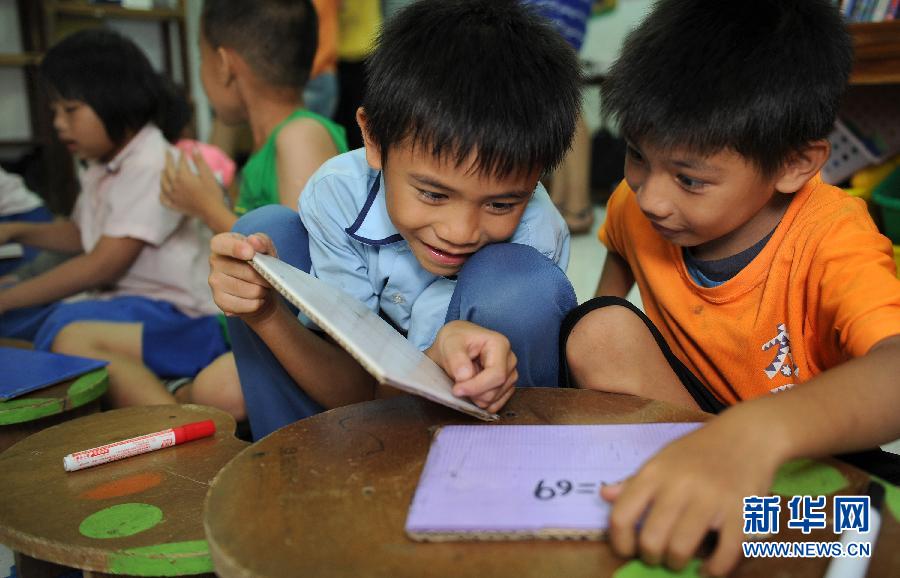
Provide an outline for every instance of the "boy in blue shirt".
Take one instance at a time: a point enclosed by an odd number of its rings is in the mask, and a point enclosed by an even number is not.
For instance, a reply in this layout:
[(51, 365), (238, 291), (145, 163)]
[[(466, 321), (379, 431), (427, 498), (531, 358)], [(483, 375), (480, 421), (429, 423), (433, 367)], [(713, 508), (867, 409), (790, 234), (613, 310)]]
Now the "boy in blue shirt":
[(286, 424), (326, 408), (374, 398), (377, 384), (344, 350), (298, 323), (295, 315), (246, 262), (257, 251), (273, 254), (354, 296), (387, 319), (455, 379), (454, 392), (493, 412), (505, 405), (515, 385), (556, 386), (557, 380), (556, 334), (563, 315), (576, 304), (573, 290), (561, 269), (568, 263), (568, 230), (537, 178), (560, 162), (570, 144), (580, 104), (580, 73), (576, 55), (557, 32), (515, 0), (429, 0), (411, 5), (389, 21), (369, 62), (367, 94), (357, 117), (367, 146), (328, 161), (310, 180), (301, 196), (299, 215), (270, 206), (242, 217), (233, 233), (214, 238), (210, 281), (217, 304), (226, 312), (253, 435), (256, 439)]

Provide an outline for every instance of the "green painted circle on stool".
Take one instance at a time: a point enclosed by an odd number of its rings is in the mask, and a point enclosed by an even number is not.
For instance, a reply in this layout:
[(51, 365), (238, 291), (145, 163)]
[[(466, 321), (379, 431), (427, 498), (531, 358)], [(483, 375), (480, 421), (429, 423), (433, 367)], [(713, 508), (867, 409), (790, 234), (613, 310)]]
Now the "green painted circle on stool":
[(127, 503), (113, 506), (91, 514), (82, 521), (79, 527), (80, 534), (88, 537), (100, 539), (118, 538), (130, 536), (147, 530), (157, 525), (163, 518), (163, 512), (155, 506), (143, 503)]
[(700, 578), (699, 570), (701, 562), (695, 559), (690, 562), (683, 570), (679, 571), (671, 570), (663, 566), (649, 566), (639, 560), (633, 560), (623, 565), (613, 574), (613, 578)]
[(900, 488), (882, 479), (875, 476), (871, 476), (885, 487), (885, 503), (887, 504), (888, 508), (895, 520), (900, 521)]
[(51, 415), (57, 414), (62, 412), (64, 408), (64, 400), (59, 398), (23, 398), (19, 399), (13, 399), (0, 403), (0, 425), (9, 425), (36, 420)]
[(777, 471), (772, 487), (772, 492), (784, 496), (809, 495), (831, 495), (848, 486), (848, 481), (838, 469), (821, 462), (805, 459), (791, 461), (785, 464)]
[(71, 408), (76, 408), (93, 401), (105, 393), (108, 387), (107, 369), (100, 369), (80, 377), (67, 389), (67, 396), (69, 399), (69, 404)]
[(160, 544), (151, 546), (134, 548), (113, 553), (109, 555), (109, 572), (116, 574), (125, 574), (135, 576), (182, 576), (213, 572), (213, 567), (206, 539), (180, 542)]

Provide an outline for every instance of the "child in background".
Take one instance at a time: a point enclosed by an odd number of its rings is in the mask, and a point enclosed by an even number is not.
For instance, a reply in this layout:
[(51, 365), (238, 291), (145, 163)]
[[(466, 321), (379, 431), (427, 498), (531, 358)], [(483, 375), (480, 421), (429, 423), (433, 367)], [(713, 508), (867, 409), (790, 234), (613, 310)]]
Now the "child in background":
[[(0, 167), (0, 223), (20, 222), (43, 223), (51, 222), (53, 218), (52, 214), (44, 205), (40, 197), (28, 189), (20, 176), (8, 173)], [(39, 251), (36, 247), (24, 246), (21, 258), (0, 259), (0, 284), (4, 284), (2, 278), (18, 267), (34, 259)]]
[[(582, 114), (577, 122), (572, 148), (557, 171), (549, 178), (548, 188), (551, 198), (560, 210), (572, 235), (583, 234), (589, 232), (594, 222), (594, 209), (590, 199), (590, 169), (591, 147), (590, 132)], [(527, 5), (531, 5), (543, 16), (552, 22), (555, 28), (562, 34), (577, 53), (581, 49), (594, 0), (521, 0)]]
[[(296, 210), (298, 198), (309, 177), (325, 160), (347, 150), (343, 129), (328, 119), (304, 109), (301, 96), (317, 46), (317, 19), (310, 0), (205, 0), (201, 21), (201, 81), (217, 117), (228, 123), (249, 122), (257, 149), (243, 167), (235, 210), (239, 215), (264, 205), (280, 204)], [(149, 374), (137, 355), (109, 368), (110, 382), (135, 393), (151, 389), (169, 395), (169, 402), (198, 403), (220, 407), (241, 421), (245, 414), (234, 359), (230, 352), (220, 356), (189, 383), (168, 394), (160, 380)], [(230, 230), (238, 217), (223, 203), (223, 191), (201, 154), (192, 155), (197, 171), (190, 168), (184, 155), (176, 165), (169, 157), (162, 176), (161, 199), (164, 205), (204, 221), (216, 234)], [(122, 348), (121, 336), (110, 332), (111, 327), (93, 323), (70, 328), (74, 349), (66, 353), (105, 358), (107, 351)]]
[(168, 165), (162, 181), (162, 198), (165, 203), (185, 213), (203, 219), (215, 233), (229, 231), (239, 216), (262, 205), (280, 203), (293, 208), (310, 175), (327, 159), (347, 150), (343, 129), (331, 121), (304, 108), (301, 95), (311, 69), (317, 44), (317, 17), (309, 0), (264, 0), (250, 3), (237, 0), (205, 0), (201, 23), (201, 81), (218, 118), (229, 124), (249, 122), (254, 139), (255, 151), (242, 170), (240, 189), (234, 212), (222, 203), (222, 189), (211, 181), (202, 158), (194, 158), (199, 172), (191, 171), (186, 162)]
[[(717, 0), (662, 0), (628, 39), (602, 86), (603, 108), (617, 119), (628, 146), (624, 181), (612, 195), (600, 237), (609, 250), (597, 291), (598, 297), (572, 312), (561, 330), (561, 342), (570, 370), (566, 377), (584, 388), (640, 395), (721, 414), (699, 430), (669, 445), (624, 483), (603, 488), (602, 495), (613, 502), (609, 537), (616, 552), (679, 569), (690, 560), (708, 531), (718, 531), (718, 543), (703, 569), (714, 576), (728, 572), (740, 559), (744, 497), (769, 495), (775, 472), (786, 460), (847, 452), (875, 446), (900, 437), (900, 387), (900, 281), (896, 280), (890, 242), (878, 232), (862, 202), (823, 182), (817, 174), (830, 155), (828, 140), (853, 60), (850, 39), (837, 8), (827, 0), (724, 2)], [(622, 299), (637, 281), (647, 316)]]
[(304, 105), (310, 110), (325, 117), (333, 118), (338, 102), (339, 88), (337, 76), (337, 52), (339, 32), (338, 18), (340, 0), (313, 0), (318, 22), (318, 38), (317, 47), (310, 74), (310, 78), (304, 89), (303, 94)]
[[(81, 191), (70, 219), (45, 224), (9, 223), (0, 225), (0, 242), (17, 241), (46, 249), (80, 254), (48, 272), (0, 292), (0, 335), (33, 341), (37, 349), (48, 350), (62, 339), (61, 330), (72, 322), (82, 320), (105, 320), (120, 323), (134, 348), (120, 354), (137, 356), (158, 375), (192, 375), (226, 349), (224, 337), (214, 318), (208, 316), (216, 311), (206, 287), (209, 231), (202, 224), (163, 207), (159, 200), (159, 179), (169, 147), (166, 138), (157, 126), (171, 97), (145, 56), (132, 42), (109, 30), (90, 30), (72, 34), (49, 50), (39, 68), (49, 90), (54, 114), (54, 126), (61, 141), (87, 166), (80, 174)], [(109, 394), (114, 405), (132, 403), (122, 392), (112, 387)], [(87, 300), (59, 301), (88, 291)], [(112, 354), (106, 358), (114, 365), (119, 357)]]
[(455, 379), (454, 393), (495, 412), (513, 395), (513, 385), (556, 386), (558, 364), (554, 337), (564, 314), (575, 305), (574, 291), (561, 269), (568, 260), (569, 236), (565, 224), (537, 178), (558, 164), (569, 146), (580, 104), (580, 71), (573, 51), (553, 28), (514, 0), (425, 0), (411, 5), (388, 21), (368, 65), (369, 82), (364, 103), (357, 116), (367, 147), (331, 159), (311, 178), (300, 199), (300, 215), (281, 207), (264, 207), (240, 219), (234, 232), (214, 237), (210, 281), (216, 301), (226, 313), (254, 439), (323, 409), (374, 398), (378, 385), (341, 347), (309, 330), (246, 261), (257, 251), (273, 254), (353, 296), (384, 317)]

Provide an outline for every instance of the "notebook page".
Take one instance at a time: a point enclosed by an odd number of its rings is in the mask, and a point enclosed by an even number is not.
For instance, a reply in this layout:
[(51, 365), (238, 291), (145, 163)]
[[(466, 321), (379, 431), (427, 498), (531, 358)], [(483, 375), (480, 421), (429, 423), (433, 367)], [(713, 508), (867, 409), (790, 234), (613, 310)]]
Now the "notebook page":
[(468, 400), (455, 397), (451, 392), (453, 382), (439, 366), (365, 305), (336, 288), (271, 256), (257, 253), (251, 262), (254, 268), (294, 305), (330, 336), (380, 382), (444, 405), (486, 421), (497, 420), (498, 416), (487, 412)]
[(652, 423), (617, 425), (450, 426), (441, 429), (433, 442), (408, 515), (406, 529), (411, 538), (427, 540), (562, 537), (601, 538), (607, 526), (610, 506), (598, 496), (601, 484), (619, 481), (635, 473), (644, 462), (669, 442), (699, 427), (700, 423)]

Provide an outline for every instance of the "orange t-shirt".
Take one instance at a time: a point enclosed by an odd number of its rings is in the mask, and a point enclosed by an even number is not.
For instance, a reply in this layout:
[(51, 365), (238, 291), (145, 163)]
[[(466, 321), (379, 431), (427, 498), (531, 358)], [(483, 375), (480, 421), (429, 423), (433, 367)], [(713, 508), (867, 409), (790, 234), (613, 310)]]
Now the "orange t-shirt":
[(900, 334), (900, 291), (890, 241), (878, 232), (863, 203), (816, 177), (798, 191), (769, 241), (753, 261), (731, 279), (716, 287), (704, 288), (694, 283), (684, 264), (681, 248), (660, 237), (640, 210), (634, 193), (624, 181), (609, 199), (606, 221), (599, 232), (600, 241), (627, 261), (635, 277), (647, 315), (655, 323), (677, 357), (725, 403), (732, 403), (787, 389), (853, 357), (861, 356), (882, 339)]

